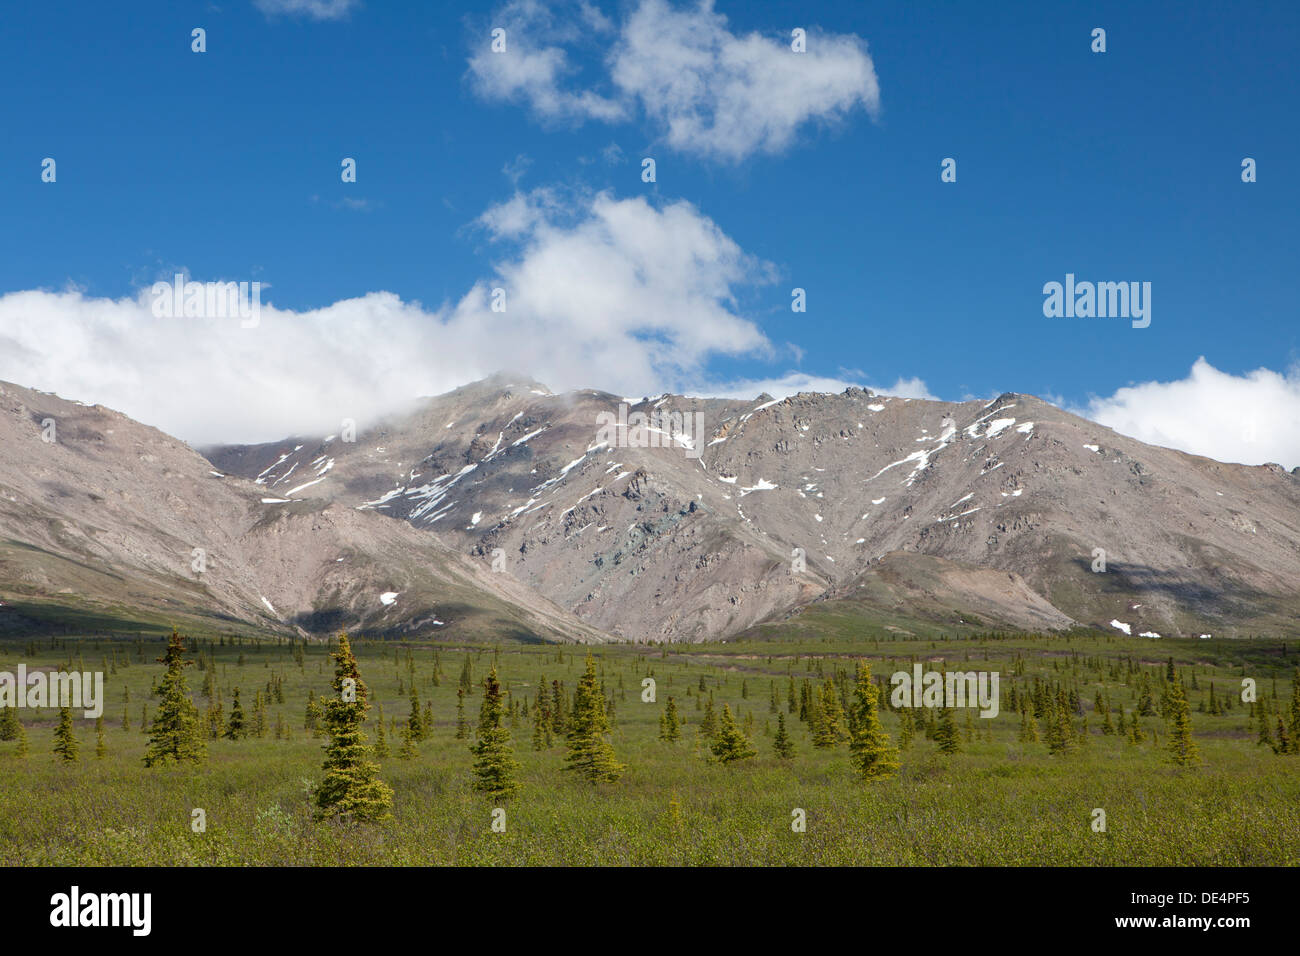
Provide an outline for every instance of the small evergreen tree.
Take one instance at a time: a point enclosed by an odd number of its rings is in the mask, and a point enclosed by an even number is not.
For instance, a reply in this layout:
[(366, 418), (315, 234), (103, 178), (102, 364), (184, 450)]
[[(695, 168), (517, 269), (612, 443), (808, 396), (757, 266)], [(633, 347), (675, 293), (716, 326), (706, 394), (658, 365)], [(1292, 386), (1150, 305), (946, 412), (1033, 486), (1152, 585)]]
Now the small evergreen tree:
[(233, 698), (230, 716), (226, 723), (224, 738), (231, 740), (239, 740), (244, 738), (246, 734), (244, 715), (240, 701), (240, 692), (238, 687), (233, 690)]
[(674, 698), (670, 696), (667, 701), (665, 710), (660, 717), (659, 739), (666, 742), (674, 742), (680, 739), (680, 721)]
[(418, 749), (415, 745), (416, 738), (409, 721), (402, 725), (401, 734), (402, 744), (398, 751), (397, 755), (400, 759), (407, 760), (413, 759), (418, 756)]
[(889, 735), (884, 731), (878, 712), (877, 688), (871, 676), (870, 664), (859, 663), (851, 713), (850, 762), (860, 775), (869, 779), (893, 776), (899, 769), (898, 750), (892, 747)]
[(1028, 743), (1037, 742), (1039, 738), (1037, 723), (1034, 717), (1032, 708), (1027, 708), (1022, 713), (1021, 725), (1018, 735), (1019, 742)]
[(850, 737), (845, 727), (845, 717), (839, 694), (832, 678), (827, 677), (820, 691), (819, 705), (814, 712), (817, 718), (813, 726), (813, 744), (819, 748), (832, 748)]
[(12, 741), (18, 739), (20, 723), (15, 707), (5, 706), (0, 711), (0, 741)]
[(377, 730), (376, 741), (374, 752), (377, 757), (382, 759), (390, 755), (390, 749), (388, 745), (384, 722), (383, 707), (380, 703), (377, 707)]
[(934, 735), (940, 752), (946, 755), (951, 755), (960, 751), (960, 742), (953, 709), (946, 706), (941, 709), (938, 721), (938, 725)]
[(365, 743), (363, 727), (368, 707), (366, 686), (362, 680), (346, 634), (340, 634), (338, 650), (331, 655), (335, 663), (334, 695), (326, 701), (324, 723), (331, 742), (325, 746), (324, 777), (316, 792), (316, 820), (337, 817), (349, 822), (380, 821), (391, 817), (392, 790), (378, 778), (379, 766), (369, 759), (371, 750)]
[(254, 738), (260, 739), (265, 736), (267, 725), (265, 707), (265, 700), (261, 692), (257, 691), (255, 695), (253, 711), (253, 720), (251, 734)]
[(905, 706), (900, 709), (900, 748), (905, 749), (910, 748), (915, 735), (915, 719), (913, 713), (913, 708)]
[(566, 769), (573, 770), (585, 779), (592, 782), (617, 780), (625, 769), (617, 760), (607, 736), (608, 726), (603, 695), (599, 687), (593, 658), (588, 653), (584, 672), (576, 690), (567, 735)]
[(532, 715), (533, 725), (532, 746), (535, 751), (541, 751), (549, 747), (551, 740), (550, 715), (546, 708), (539, 702), (534, 706)]
[(1168, 718), (1170, 729), (1170, 738), (1168, 746), (1175, 763), (1181, 766), (1191, 766), (1200, 762), (1198, 751), (1192, 735), (1190, 712), (1185, 689), (1180, 680), (1175, 680), (1170, 684)]
[[(457, 693), (457, 729), (455, 735), (456, 739), (466, 739), (468, 736), (468, 726), (466, 721), (464, 705), (464, 699), (466, 692), (463, 686), (458, 688)], [(468, 659), (465, 664), (468, 668)]]
[(756, 756), (756, 752), (752, 747), (749, 740), (736, 723), (728, 704), (724, 704), (724, 708), (719, 724), (717, 735), (711, 747), (712, 758), (715, 762), (728, 763)]
[(176, 763), (200, 763), (206, 756), (206, 746), (202, 733), (198, 709), (189, 696), (183, 669), (193, 663), (184, 659), (185, 646), (184, 640), (174, 628), (163, 656), (157, 660), (166, 666), (159, 691), (161, 701), (155, 715), (150, 733), (150, 739), (143, 758), (146, 767)]
[(53, 752), (65, 762), (75, 762), (78, 758), (79, 747), (74, 731), (70, 709), (64, 707), (59, 710), (59, 722), (55, 731)]
[(107, 756), (107, 750), (104, 731), (102, 715), (96, 718), (95, 727), (97, 738), (95, 753), (96, 759), (102, 759)]
[(225, 725), (221, 697), (214, 692), (210, 700), (205, 714), (206, 730), (207, 736), (211, 739), (218, 739), (225, 733)]
[(779, 758), (787, 760), (793, 758), (795, 751), (795, 747), (787, 731), (784, 713), (778, 712), (778, 721), (777, 730), (773, 740), (773, 751)]
[(484, 683), (484, 694), (481, 706), (478, 741), (470, 748), (475, 757), (473, 768), (474, 788), (494, 798), (507, 798), (519, 790), (517, 778), (518, 767), (510, 743), (510, 731), (501, 723), (504, 713), (501, 687), (493, 664)]
[(1259, 718), (1259, 732), (1257, 740), (1257, 745), (1266, 745), (1273, 749), (1274, 745), (1266, 715), (1261, 711)]
[(320, 729), (320, 724), (323, 714), (313, 690), (309, 690), (309, 692), (304, 721), (304, 729), (308, 731), (315, 737), (319, 735)]
[(1292, 754), (1295, 750), (1295, 743), (1291, 738), (1280, 714), (1277, 719), (1276, 729), (1277, 733), (1277, 743), (1272, 745), (1274, 752), (1279, 755), (1287, 755)]
[(422, 740), (424, 736), (422, 714), (417, 694), (413, 683), (412, 684), (409, 701), (409, 710), (406, 731), (406, 736), (414, 743)]
[(711, 738), (715, 736), (717, 729), (716, 717), (714, 712), (712, 695), (710, 694), (706, 704), (704, 710), (698, 729), (698, 733), (703, 736)]

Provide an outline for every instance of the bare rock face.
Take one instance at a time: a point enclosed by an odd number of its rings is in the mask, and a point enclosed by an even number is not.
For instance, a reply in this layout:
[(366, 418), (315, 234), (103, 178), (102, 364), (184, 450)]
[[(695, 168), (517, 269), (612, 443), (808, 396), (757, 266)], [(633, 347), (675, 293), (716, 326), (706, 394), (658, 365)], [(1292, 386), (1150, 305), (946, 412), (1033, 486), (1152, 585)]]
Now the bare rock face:
[(585, 390), (558, 396), (523, 378), (496, 377), (420, 403), (415, 411), (375, 425), (347, 443), (339, 437), (207, 450), (216, 470), (250, 479), (266, 497), (327, 501), (391, 518), (526, 587), (601, 632), (632, 640), (702, 640), (727, 636), (815, 599), (850, 596), (927, 619), (1040, 629), (1085, 624), (1138, 634), (1226, 636), (1294, 632), (1300, 577), (1300, 479), (1278, 467), (1232, 465), (1142, 444), (1026, 395), (1007, 393), (992, 402), (941, 403), (877, 396), (864, 389), (743, 402), (668, 396), (638, 399)]
[(327, 498), (301, 499), (279, 494), (220, 470), (188, 446), (112, 411), (5, 384), (0, 386), (0, 602), (0, 629), (14, 632), (52, 618), (89, 631), (103, 620), (238, 631), (257, 629), (297, 635), (323, 634), (345, 626), (374, 635), (443, 634), (468, 638), (501, 635), (552, 640), (602, 640), (606, 636), (506, 575), (496, 574), (417, 529)]
[(110, 410), (0, 384), (0, 602), (0, 629), (22, 629), (14, 608), (93, 623), (97, 615), (144, 622), (320, 635), (345, 627), (371, 634), (570, 640), (704, 640), (726, 637), (820, 600), (849, 600), (892, 616), (930, 622), (1044, 630), (1081, 624), (1150, 636), (1294, 634), (1300, 599), (1300, 476), (1273, 465), (1246, 468), (1145, 445), (1028, 396), (1006, 393), (993, 402), (940, 403), (877, 396), (864, 389), (746, 402), (666, 396), (626, 399), (593, 390), (557, 395), (524, 377), (498, 376), (429, 400), (358, 433), (197, 451)]

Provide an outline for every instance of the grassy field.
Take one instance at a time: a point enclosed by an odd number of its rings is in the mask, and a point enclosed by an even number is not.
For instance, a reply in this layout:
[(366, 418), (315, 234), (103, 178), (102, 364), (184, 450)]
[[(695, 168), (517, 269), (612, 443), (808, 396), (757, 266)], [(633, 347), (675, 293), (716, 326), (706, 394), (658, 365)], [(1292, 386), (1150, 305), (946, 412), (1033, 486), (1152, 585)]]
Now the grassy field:
[[(571, 695), (583, 666), (585, 648), (512, 644), (473, 646), (353, 642), (363, 675), (387, 722), (406, 721), (411, 668), (420, 700), (431, 702), (436, 725), (414, 759), (398, 759), (399, 733), (390, 727), (381, 776), (395, 790), (392, 822), (351, 828), (312, 822), (309, 793), (321, 774), (322, 740), (304, 729), (308, 693), (328, 695), (332, 671), (323, 646), (195, 640), (188, 685), (201, 714), (208, 706), (201, 690), (210, 671), (228, 714), (235, 687), (251, 724), (255, 693), (268, 694), (265, 737), (208, 741), (208, 761), (194, 768), (146, 769), (140, 709), (161, 672), (162, 640), (47, 638), (0, 642), (0, 671), (39, 667), (105, 671), (107, 757), (96, 759), (94, 723), (76, 716), (81, 759), (65, 764), (52, 753), (56, 712), (21, 710), (30, 753), (18, 757), (16, 742), (0, 742), (0, 863), (7, 865), (329, 865), (484, 864), (933, 865), (1293, 865), (1300, 862), (1300, 756), (1279, 756), (1258, 743), (1240, 696), (1242, 677), (1254, 678), (1266, 706), (1289, 717), (1297, 649), (1274, 642), (1148, 640), (1107, 635), (924, 635), (809, 614), (725, 644), (661, 647), (603, 646), (592, 650), (614, 712), (613, 744), (628, 771), (614, 784), (589, 785), (565, 772), (563, 738), (534, 751), (532, 719), (520, 714), (511, 731), (523, 789), (504, 805), (471, 790), (469, 739), (457, 739), (457, 686), (466, 660), (473, 671), (464, 714), (473, 733), (484, 677), (494, 661), (516, 707), (532, 703), (540, 680), (561, 680)], [(929, 669), (998, 671), (1003, 711), (993, 720), (957, 712), (962, 752), (946, 756), (918, 730), (895, 778), (870, 782), (854, 777), (845, 745), (819, 750), (788, 703), (789, 685), (839, 676), (850, 684), (857, 659), (869, 661), (878, 678), (920, 662)], [(1157, 689), (1171, 655), (1189, 694), (1200, 767), (1178, 768), (1166, 750), (1167, 724), (1160, 716), (1143, 717), (1143, 743), (1103, 735), (1092, 703), (1099, 690), (1115, 710), (1135, 711), (1144, 673)], [(1006, 703), (1012, 687), (1023, 693), (1037, 678), (1077, 692), (1089, 730), (1074, 752), (1051, 755), (1045, 742), (1020, 742), (1020, 717)], [(699, 730), (701, 693), (720, 713), (725, 702), (748, 727), (758, 757), (727, 765), (713, 764)], [(773, 688), (798, 752), (789, 762), (773, 756)], [(658, 741), (658, 719), (670, 694), (687, 722), (680, 743)], [(1233, 704), (1223, 715), (1206, 713), (1210, 685)], [(641, 702), (641, 681), (649, 674), (658, 682), (656, 703)], [(884, 728), (899, 742), (900, 714), (883, 709)], [(492, 831), (492, 810), (504, 806), (506, 832)], [(192, 832), (193, 809), (205, 811), (206, 831)], [(806, 814), (806, 832), (791, 830), (794, 809)], [(378, 713), (372, 708), (366, 732), (374, 743)], [(1093, 828), (1097, 808), (1105, 810), (1105, 832)], [(278, 680), (283, 704), (267, 688)]]

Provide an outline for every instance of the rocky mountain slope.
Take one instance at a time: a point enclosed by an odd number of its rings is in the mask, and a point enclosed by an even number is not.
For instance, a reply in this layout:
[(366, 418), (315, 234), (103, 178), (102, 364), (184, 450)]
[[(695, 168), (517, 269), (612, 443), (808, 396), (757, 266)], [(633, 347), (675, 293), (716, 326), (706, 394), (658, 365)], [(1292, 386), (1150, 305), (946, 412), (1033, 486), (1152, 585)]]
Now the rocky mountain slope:
[(521, 376), (499, 376), (420, 403), (416, 410), (351, 434), (206, 450), (217, 471), (246, 478), (285, 509), (340, 506), (408, 528), (518, 582), (600, 631), (633, 640), (699, 640), (725, 637), (816, 600), (847, 598), (927, 620), (1044, 629), (1082, 624), (1139, 634), (1179, 636), (1295, 633), (1300, 590), (1300, 477), (1277, 466), (1231, 465), (1139, 443), (1030, 396), (1007, 393), (990, 402), (943, 403), (885, 397), (860, 389), (745, 402), (668, 396), (626, 399), (593, 390), (557, 395)]
[(440, 632), (467, 637), (502, 635), (531, 639), (594, 641), (606, 636), (516, 581), (448, 548), (434, 535), (327, 498), (289, 502), (268, 494), (263, 487), (220, 471), (187, 445), (112, 411), (0, 383), (0, 602), (0, 632), (24, 632), (49, 620), (194, 627), (229, 631), (268, 630), (288, 634), (321, 634), (343, 625), (377, 635)]

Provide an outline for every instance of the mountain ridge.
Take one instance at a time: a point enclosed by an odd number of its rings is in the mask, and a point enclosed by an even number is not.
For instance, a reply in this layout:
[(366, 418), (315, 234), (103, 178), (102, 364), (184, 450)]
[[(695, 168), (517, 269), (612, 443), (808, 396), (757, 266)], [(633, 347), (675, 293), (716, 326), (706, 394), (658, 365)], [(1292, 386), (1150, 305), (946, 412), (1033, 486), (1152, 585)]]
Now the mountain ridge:
[[(1138, 442), (1028, 395), (1006, 392), (994, 400), (953, 403), (881, 396), (863, 388), (744, 401), (667, 395), (633, 400), (589, 388), (554, 396), (548, 389), (493, 379), (427, 401), (409, 415), (374, 425), (350, 448), (334, 445), (342, 477), (306, 490), (384, 512), (436, 533), (456, 549), (486, 559), (499, 548), (527, 584), (598, 626), (634, 640), (717, 639), (822, 595), (847, 593), (888, 554), (923, 553), (961, 568), (984, 568), (1016, 575), (1057, 613), (1006, 613), (1001, 620), (1014, 626), (1127, 624), (1134, 633), (1197, 634), (1227, 627), (1227, 633), (1286, 631), (1295, 606), (1293, 581), (1300, 578), (1300, 480), (1277, 465), (1238, 466)], [(704, 415), (707, 434), (698, 458), (687, 455), (689, 438), (657, 447), (600, 447), (600, 420), (622, 403), (626, 414)], [(209, 450), (218, 464), (252, 454), (267, 488), (280, 486), (297, 459), (272, 445)], [(803, 569), (791, 573), (793, 548), (803, 548)], [(1106, 553), (1105, 571), (1093, 573), (1097, 548)], [(609, 538), (589, 546), (581, 536)]]
[[(413, 404), (356, 432), (197, 450), (119, 413), (0, 383), (0, 593), (128, 606), (205, 624), (313, 636), (344, 625), (390, 636), (504, 634), (529, 640), (722, 640), (818, 601), (845, 600), (944, 626), (975, 622), (1012, 629), (1052, 631), (1081, 626), (1166, 636), (1293, 634), (1300, 572), (1300, 477), (1277, 466), (1232, 465), (1142, 443), (1024, 394), (955, 403), (885, 396), (860, 388), (749, 401), (667, 395), (630, 399), (591, 389), (556, 394), (528, 377), (504, 373)], [(53, 418), (58, 440), (42, 442), (41, 422)], [(195, 547), (205, 550), (206, 570), (189, 569)]]

